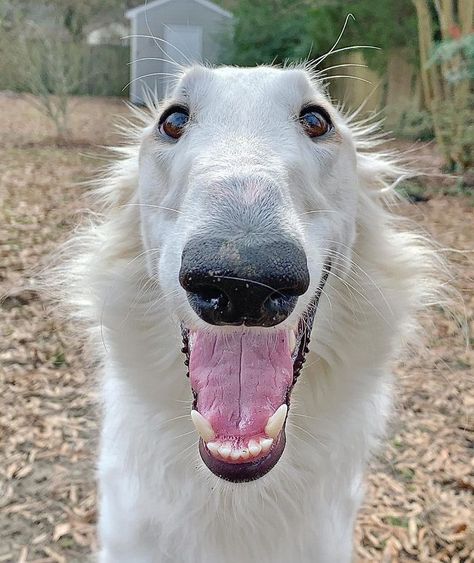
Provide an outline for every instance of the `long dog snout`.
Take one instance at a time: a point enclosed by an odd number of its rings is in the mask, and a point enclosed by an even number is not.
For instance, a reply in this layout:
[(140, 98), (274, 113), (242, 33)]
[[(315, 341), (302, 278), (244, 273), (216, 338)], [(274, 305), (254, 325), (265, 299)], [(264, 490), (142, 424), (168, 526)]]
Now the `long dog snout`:
[(304, 294), (309, 286), (309, 275), (306, 256), (300, 244), (287, 238), (268, 242), (241, 240), (210, 239), (199, 237), (189, 240), (183, 251), (179, 279), (182, 286), (187, 292), (188, 301), (199, 317), (209, 324), (218, 325), (240, 325), (270, 327), (278, 324), (285, 320), (292, 312), (300, 295)]

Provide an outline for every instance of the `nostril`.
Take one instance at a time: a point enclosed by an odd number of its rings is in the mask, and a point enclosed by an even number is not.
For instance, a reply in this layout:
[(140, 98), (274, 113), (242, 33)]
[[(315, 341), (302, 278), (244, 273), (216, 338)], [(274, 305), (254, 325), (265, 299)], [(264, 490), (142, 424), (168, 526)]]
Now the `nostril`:
[(289, 316), (297, 303), (298, 297), (294, 290), (284, 290), (272, 293), (264, 302), (262, 308), (262, 313), (266, 320), (265, 324), (268, 326), (272, 326), (281, 322)]
[(216, 325), (233, 324), (242, 324), (242, 320), (234, 315), (234, 306), (231, 300), (224, 291), (214, 286), (206, 285), (197, 285), (190, 290), (187, 290), (187, 298), (193, 309), (198, 315), (202, 319), (210, 324)]
[(297, 297), (296, 295), (289, 292), (283, 292), (278, 291), (270, 295), (267, 299), (270, 305), (275, 308), (280, 308), (285, 307), (287, 303), (291, 300), (291, 298)]
[(200, 301), (202, 305), (216, 310), (219, 309), (224, 309), (228, 307), (229, 301), (228, 297), (223, 292), (216, 288), (211, 286), (198, 286), (192, 292), (196, 298)]

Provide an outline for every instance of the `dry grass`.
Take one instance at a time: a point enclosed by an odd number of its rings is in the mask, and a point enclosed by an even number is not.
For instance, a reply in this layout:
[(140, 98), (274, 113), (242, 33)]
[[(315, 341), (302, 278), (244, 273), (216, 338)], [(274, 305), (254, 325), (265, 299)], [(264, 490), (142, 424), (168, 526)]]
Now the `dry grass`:
[[(25, 148), (33, 146), (48, 146), (55, 145), (55, 129), (51, 121), (37, 111), (33, 105), (27, 101), (30, 96), (0, 91), (0, 129), (1, 133), (0, 146), (15, 146)], [(113, 126), (116, 116), (128, 114), (123, 100), (118, 98), (99, 98), (75, 97), (70, 99), (69, 106), (71, 111), (69, 123), (73, 144), (78, 145), (99, 145), (110, 144), (116, 137)]]
[[(79, 344), (73, 340), (67, 326), (55, 318), (42, 297), (35, 290), (35, 272), (75, 224), (85, 204), (75, 183), (88, 177), (102, 162), (87, 155), (98, 151), (93, 147), (56, 147), (50, 143), (52, 131), (22, 99), (0, 96), (0, 196), (3, 200), (0, 215), (0, 293), (8, 293), (0, 308), (0, 355), (2, 366), (0, 385), (0, 562), (83, 562), (95, 545), (96, 496), (93, 471), (97, 438), (97, 415), (94, 376), (85, 372)], [(423, 320), (426, 331), (423, 345), (398, 366), (399, 400), (391, 434), (370, 470), (367, 499), (357, 521), (356, 544), (360, 561), (474, 562), (473, 473), (474, 432), (473, 353), (467, 349), (462, 333), (473, 334), (474, 290), (472, 253), (450, 253), (455, 284), (464, 297), (465, 313), (459, 305), (452, 315), (437, 309)], [(463, 249), (473, 249), (472, 206), (463, 198), (434, 197), (428, 203), (403, 207), (402, 211), (435, 235), (444, 247)], [(77, 103), (73, 118), (76, 143), (105, 144), (113, 139), (110, 126), (114, 114), (126, 112), (117, 101), (82, 99)], [(424, 158), (434, 159), (433, 147), (423, 147)]]

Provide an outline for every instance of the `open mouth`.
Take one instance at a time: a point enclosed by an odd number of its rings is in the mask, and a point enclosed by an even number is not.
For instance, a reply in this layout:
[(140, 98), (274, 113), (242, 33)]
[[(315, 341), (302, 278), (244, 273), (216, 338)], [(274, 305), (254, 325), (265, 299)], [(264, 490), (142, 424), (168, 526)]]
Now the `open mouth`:
[(202, 460), (212, 473), (228, 481), (237, 482), (251, 481), (260, 478), (271, 470), (282, 456), (286, 442), (285, 427), (289, 409), (291, 393), (304, 364), (319, 299), (330, 269), (326, 267), (319, 286), (308, 307), (299, 320), (296, 330), (286, 328), (278, 330), (241, 327), (219, 332), (214, 330), (182, 328), (183, 350), (194, 397), (191, 417), (200, 436), (199, 449)]

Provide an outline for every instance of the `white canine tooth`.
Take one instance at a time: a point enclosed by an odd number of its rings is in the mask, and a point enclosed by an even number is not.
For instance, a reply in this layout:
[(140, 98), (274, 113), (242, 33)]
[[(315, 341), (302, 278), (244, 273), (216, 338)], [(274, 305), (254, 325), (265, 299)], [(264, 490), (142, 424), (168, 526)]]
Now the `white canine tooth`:
[(196, 410), (194, 408), (191, 412), (191, 417), (197, 431), (205, 442), (209, 442), (215, 439), (215, 433), (209, 421)]
[(265, 427), (265, 431), (266, 435), (270, 438), (276, 439), (281, 431), (287, 415), (288, 408), (286, 404), (282, 404), (276, 411), (272, 416), (270, 416)]
[(228, 444), (223, 444), (218, 448), (218, 452), (222, 458), (223, 457), (224, 459), (228, 459), (231, 453), (231, 446)]
[(296, 336), (293, 330), (290, 330), (289, 333), (289, 337), (288, 339), (290, 351), (292, 354), (296, 346)]
[(262, 451), (265, 453), (269, 451), (272, 445), (274, 440), (271, 438), (260, 438), (260, 444), (262, 448)]
[(208, 449), (213, 455), (217, 454), (219, 448), (219, 444), (216, 442), (208, 442), (206, 445)]
[(255, 440), (250, 440), (249, 443), (249, 449), (250, 455), (254, 457), (258, 456), (261, 452), (262, 450), (262, 446)]

